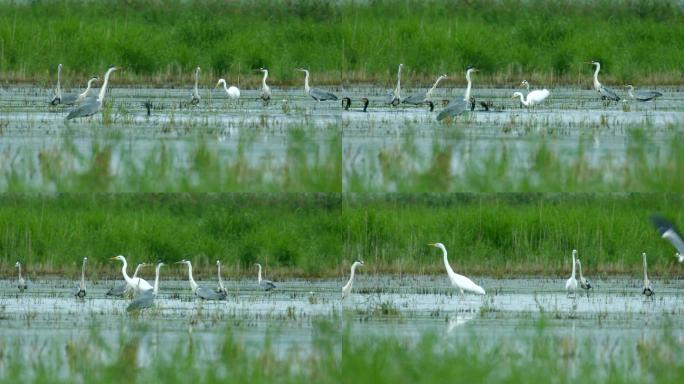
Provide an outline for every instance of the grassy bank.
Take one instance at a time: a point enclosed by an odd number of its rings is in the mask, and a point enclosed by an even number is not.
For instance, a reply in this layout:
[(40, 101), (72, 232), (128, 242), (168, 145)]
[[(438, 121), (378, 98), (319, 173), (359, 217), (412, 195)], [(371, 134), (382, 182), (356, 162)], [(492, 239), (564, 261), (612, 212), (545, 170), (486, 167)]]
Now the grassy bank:
[(375, 82), (386, 85), (392, 82), (398, 62), (405, 63), (407, 86), (433, 81), (435, 73), (460, 74), (467, 65), (477, 65), (482, 71), (479, 82), (505, 84), (525, 78), (546, 86), (556, 83), (589, 84), (590, 68), (581, 62), (591, 59), (600, 60), (604, 66), (603, 79), (605, 83), (681, 83), (684, 52), (672, 49), (672, 42), (684, 40), (683, 9), (675, 3), (610, 0), (581, 2), (530, 0), (521, 4), (513, 0), (463, 1), (416, 1), (384, 0), (368, 2), (304, 0), (288, 1), (281, 0), (226, 2), (205, 0), (200, 2), (162, 0), (154, 2), (109, 0), (100, 2), (41, 1), (4, 5), (0, 18), (0, 78), (4, 82), (35, 81), (43, 85), (53, 85), (57, 62), (65, 64), (64, 79), (67, 85), (80, 84), (94, 72), (101, 72), (112, 62), (126, 69), (117, 75), (117, 81), (165, 85), (190, 83), (193, 68), (199, 64), (204, 70), (203, 80), (224, 76), (245, 86), (258, 85), (259, 77), (251, 70), (263, 66), (270, 68), (274, 85), (301, 83), (301, 75), (292, 68), (306, 66), (313, 70), (315, 83)]

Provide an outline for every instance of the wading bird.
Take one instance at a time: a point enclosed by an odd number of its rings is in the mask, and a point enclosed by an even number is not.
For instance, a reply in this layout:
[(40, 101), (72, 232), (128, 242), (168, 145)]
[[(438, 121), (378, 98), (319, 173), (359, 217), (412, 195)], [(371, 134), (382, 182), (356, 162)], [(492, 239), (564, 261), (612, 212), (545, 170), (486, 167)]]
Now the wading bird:
[(447, 255), (447, 251), (445, 247), (442, 243), (436, 243), (427, 245), (438, 248), (442, 250), (443, 256), (443, 261), (449, 278), (452, 286), (460, 291), (460, 294), (463, 295), (465, 291), (481, 295), (485, 295), (485, 290), (481, 287), (474, 283), (472, 280), (465, 276), (455, 273), (451, 267), (448, 261)]
[(544, 100), (550, 96), (550, 92), (546, 89), (530, 91), (530, 86), (528, 80), (524, 80), (521, 82), (521, 86), (525, 87), (528, 93), (523, 101), (523, 95), (519, 92), (515, 92), (512, 97), (513, 98), (519, 97), (522, 104), (527, 107), (542, 103)]
[(221, 265), (219, 260), (216, 261), (217, 268), (218, 284), (216, 290), (216, 292), (221, 293), (223, 293), (227, 294), (227, 291), (222, 282), (221, 271)]
[(438, 85), (440, 81), (447, 78), (447, 74), (441, 74), (437, 79), (431, 88), (426, 92), (419, 92), (412, 95), (403, 100), (402, 99), (402, 103), (417, 105), (425, 104), (431, 102), (431, 95)]
[(684, 241), (682, 236), (673, 223), (663, 217), (659, 215), (652, 215), (650, 219), (654, 226), (656, 227), (662, 238), (667, 239), (675, 247), (677, 251), (675, 255), (680, 263), (684, 262)]
[(466, 73), (467, 87), (464, 96), (462, 100), (457, 98), (449, 102), (448, 106), (437, 115), (437, 120), (440, 121), (448, 117), (454, 117), (459, 115), (463, 113), (469, 109), (471, 102), (471, 90), (472, 84), (471, 77), (471, 73), (479, 71), (473, 67), (467, 69)]
[(297, 70), (305, 73), (305, 92), (315, 100), (319, 101), (338, 100), (337, 96), (330, 92), (326, 91), (316, 88), (310, 88), (309, 83), (309, 70), (302, 68), (297, 68)]
[(649, 101), (653, 101), (657, 98), (663, 96), (662, 92), (654, 91), (641, 91), (635, 92), (633, 85), (626, 85), (628, 92), (629, 97), (638, 101), (644, 102)]
[(100, 111), (103, 105), (106, 91), (110, 75), (114, 71), (118, 69), (117, 67), (111, 66), (105, 74), (104, 81), (97, 99), (88, 99), (79, 107), (73, 110), (68, 114), (66, 119), (70, 120), (74, 118), (91, 116)]
[[(131, 289), (126, 281), (125, 281), (115, 286), (108, 290), (106, 294), (108, 296), (113, 296), (122, 297), (127, 292)], [(139, 263), (136, 267), (132, 279), (136, 279), (139, 272), (142, 267), (147, 266), (147, 263)]]
[(61, 103), (62, 96), (61, 91), (61, 79), (62, 63), (58, 64), (57, 83), (56, 89), (54, 91), (54, 95), (50, 103), (52, 105), (57, 105)]
[(192, 265), (190, 261), (186, 260), (181, 260), (175, 264), (184, 264), (188, 266), (188, 273), (190, 285), (192, 290), (195, 295), (204, 300), (224, 300), (227, 296), (225, 292), (217, 292), (213, 290), (207, 288), (201, 287), (194, 281), (192, 273)]
[(386, 104), (389, 104), (394, 106), (398, 105), (401, 101), (401, 92), (400, 83), (401, 73), (403, 68), (403, 64), (399, 64), (397, 78), (397, 84), (394, 90), (388, 92), (385, 100)]
[(580, 259), (578, 258), (577, 260), (577, 264), (579, 272), (580, 280), (579, 278), (579, 283), (580, 287), (588, 292), (588, 290), (592, 288), (591, 284), (588, 279), (584, 278), (582, 271), (582, 267)]
[(19, 261), (17, 261), (14, 267), (18, 269), (18, 277), (17, 286), (20, 292), (22, 292), (27, 289), (27, 284), (23, 277), (22, 278), (21, 269), (21, 265)]
[(74, 295), (77, 297), (82, 298), (86, 296), (85, 274), (85, 268), (87, 260), (87, 257), (84, 257), (82, 263), (82, 271), (80, 283), (76, 285), (76, 287), (74, 291)]
[(351, 292), (355, 275), (355, 271), (357, 267), (365, 265), (363, 264), (365, 263), (361, 260), (357, 260), (352, 264), (350, 277), (348, 281), (342, 288), (342, 300), (344, 300), (348, 297)]
[(268, 77), (268, 70), (265, 68), (261, 68), (257, 70), (263, 72), (262, 85), (262, 91), (260, 96), (264, 104), (264, 105), (268, 105), (270, 101), (272, 95), (270, 87), (266, 84), (266, 81)]
[(233, 86), (228, 87), (225, 79), (221, 78), (222, 79), (219, 79), (215, 89), (222, 85), (226, 93), (230, 99), (239, 99), (240, 97), (240, 91), (237, 87)]
[(269, 291), (276, 288), (275, 284), (272, 281), (268, 280), (262, 279), (262, 266), (258, 263), (254, 264), (258, 267), (258, 284), (260, 288), (266, 291)]
[(87, 98), (91, 88), (93, 82), (98, 80), (98, 76), (93, 76), (87, 83), (87, 87), (83, 93), (77, 94), (77, 93), (65, 95), (62, 98), (60, 104), (71, 105), (78, 104), (82, 102)]
[[(351, 99), (348, 97), (344, 97), (342, 100), (342, 106), (344, 111), (349, 111), (351, 106)], [(367, 112), (367, 108), (369, 104), (369, 100), (365, 97), (361, 99), (363, 103), (363, 109), (361, 110), (356, 110), (359, 112)]]
[(127, 271), (127, 263), (126, 259), (123, 255), (119, 255), (114, 257), (110, 258), (110, 260), (117, 260), (122, 261), (123, 265), (122, 266), (122, 274), (128, 286), (136, 292), (144, 291), (154, 289), (148, 282), (143, 279), (138, 277), (132, 278), (128, 276)]
[(194, 89), (191, 96), (190, 104), (193, 105), (198, 105), (200, 101), (200, 96), (198, 90), (199, 75), (200, 71), (200, 67), (198, 66), (195, 71), (195, 80)]
[(600, 94), (602, 99), (606, 100), (615, 101), (620, 101), (621, 99), (614, 91), (604, 86), (599, 82), (598, 78), (598, 74), (601, 67), (599, 62), (596, 61), (586, 62), (595, 66), (595, 71), (593, 77), (593, 86), (596, 91)]
[(570, 278), (566, 281), (565, 288), (569, 297), (572, 292), (573, 296), (576, 292), (578, 284), (576, 277), (576, 259), (577, 251), (573, 249), (572, 254), (572, 273)]
[(126, 310), (127, 312), (136, 311), (152, 307), (158, 292), (160, 269), (165, 263), (159, 262), (156, 267), (155, 271), (155, 275), (154, 286), (152, 290), (144, 291), (139, 294), (127, 307)]
[(654, 292), (651, 287), (650, 280), (648, 279), (647, 272), (647, 258), (646, 253), (642, 253), (643, 262), (643, 266), (644, 280), (642, 294), (648, 297), (653, 296)]

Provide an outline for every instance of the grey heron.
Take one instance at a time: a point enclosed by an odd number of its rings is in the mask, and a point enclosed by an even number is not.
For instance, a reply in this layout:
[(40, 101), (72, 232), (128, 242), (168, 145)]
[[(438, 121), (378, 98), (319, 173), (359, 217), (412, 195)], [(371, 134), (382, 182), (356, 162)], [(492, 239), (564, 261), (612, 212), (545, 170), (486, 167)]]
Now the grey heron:
[(262, 266), (258, 263), (254, 264), (258, 267), (258, 284), (260, 288), (266, 291), (269, 291), (276, 288), (275, 284), (271, 281), (270, 280), (262, 279)]
[(401, 73), (403, 68), (403, 64), (399, 64), (397, 78), (397, 84), (394, 90), (388, 92), (385, 102), (388, 104), (395, 106), (401, 103), (401, 90), (400, 83)]
[(633, 85), (626, 85), (630, 98), (635, 99), (642, 102), (651, 101), (663, 96), (662, 92), (654, 91), (641, 91), (635, 92)]
[(351, 292), (355, 275), (355, 271), (357, 267), (365, 265), (363, 264), (365, 263), (361, 260), (357, 260), (352, 264), (351, 269), (350, 277), (348, 281), (342, 288), (342, 300), (346, 299), (349, 295)]
[(647, 275), (647, 258), (646, 253), (642, 253), (643, 263), (643, 268), (644, 278), (642, 294), (648, 297), (650, 297), (654, 295), (654, 293)]
[(581, 288), (587, 291), (592, 288), (592, 286), (588, 279), (586, 279), (583, 275), (581, 262), (579, 258), (577, 260), (577, 264), (580, 278), (579, 279), (579, 284)]
[(154, 304), (155, 298), (157, 297), (158, 293), (160, 269), (164, 264), (163, 262), (159, 262), (156, 267), (155, 271), (155, 275), (154, 286), (152, 290), (143, 291), (130, 302), (126, 309), (127, 312), (136, 311), (152, 307)]
[(226, 292), (217, 292), (213, 290), (207, 288), (201, 287), (194, 281), (192, 273), (192, 265), (190, 261), (186, 260), (181, 260), (175, 264), (184, 264), (188, 266), (188, 273), (190, 285), (192, 290), (194, 294), (204, 300), (225, 300), (227, 296)]
[[(342, 106), (344, 111), (349, 111), (351, 106), (351, 98), (345, 96), (342, 100)], [(360, 112), (367, 112), (367, 110), (369, 103), (369, 99), (365, 97), (362, 98), (363, 108)]]
[(28, 288), (26, 282), (22, 276), (21, 271), (21, 264), (18, 260), (15, 265), (15, 268), (19, 269), (18, 270), (18, 275), (17, 286), (20, 292), (22, 292)]
[(219, 79), (217, 84), (215, 88), (217, 88), (222, 85), (226, 93), (230, 99), (239, 99), (240, 97), (240, 91), (236, 86), (232, 86), (228, 87), (225, 79), (221, 78), (222, 79)]
[(123, 265), (122, 266), (122, 274), (127, 284), (131, 288), (136, 292), (150, 290), (153, 288), (148, 282), (143, 279), (138, 277), (134, 278), (130, 278), (127, 273), (126, 268), (127, 270), (127, 263), (126, 259), (123, 255), (120, 255), (110, 258), (110, 260), (117, 260), (122, 261)]
[(311, 88), (309, 85), (309, 77), (310, 75), (308, 70), (303, 68), (297, 68), (297, 70), (305, 73), (305, 92), (315, 100), (317, 101), (321, 101), (338, 100), (337, 96), (330, 92), (326, 91), (316, 88)]
[(446, 108), (441, 111), (437, 116), (437, 120), (440, 121), (448, 117), (454, 117), (459, 115), (465, 112), (469, 109), (470, 105), (472, 83), (471, 78), (471, 73), (479, 71), (475, 68), (471, 67), (467, 69), (466, 73), (467, 87), (463, 99), (459, 99), (457, 98), (449, 102)]
[(416, 105), (424, 104), (428, 103), (432, 101), (431, 97), (432, 93), (438, 85), (440, 81), (447, 78), (447, 74), (441, 74), (437, 79), (431, 88), (426, 92), (422, 92), (416, 93), (408, 97), (401, 102), (404, 103)]
[[(106, 294), (108, 296), (112, 296), (123, 297), (126, 292), (130, 291), (130, 288), (126, 281), (123, 282), (111, 288)], [(146, 263), (139, 263), (136, 267), (132, 279), (136, 279), (139, 272), (141, 268), (147, 265)]]
[(264, 68), (261, 68), (257, 70), (263, 73), (262, 86), (262, 91), (260, 96), (264, 104), (264, 105), (268, 105), (270, 101), (272, 95), (270, 87), (266, 84), (266, 81), (268, 77), (268, 69)]
[(82, 298), (86, 296), (85, 274), (85, 268), (87, 260), (87, 257), (84, 257), (82, 263), (82, 270), (80, 283), (76, 285), (74, 292), (74, 295), (77, 297)]
[(200, 71), (200, 67), (198, 65), (195, 70), (195, 80), (194, 89), (191, 96), (190, 104), (193, 105), (198, 105), (200, 101), (200, 97), (198, 89), (199, 75)]
[(586, 63), (595, 66), (595, 71), (593, 77), (593, 86), (596, 91), (600, 94), (602, 99), (606, 100), (615, 101), (619, 101), (622, 99), (612, 90), (604, 86), (599, 82), (598, 78), (598, 74), (600, 70), (601, 66), (598, 61), (592, 61)]
[(78, 104), (84, 101), (88, 96), (92, 86), (93, 82), (98, 80), (98, 76), (94, 76), (89, 79), (87, 83), (87, 87), (84, 92), (80, 93), (81, 94), (76, 93), (64, 95), (61, 100), (61, 104), (67, 105), (71, 105)]
[(573, 296), (576, 292), (578, 285), (578, 283), (576, 277), (576, 259), (577, 251), (573, 249), (572, 254), (572, 273), (570, 278), (566, 281), (565, 288), (568, 295), (569, 296), (572, 292)]
[(676, 249), (675, 257), (677, 257), (679, 263), (684, 262), (684, 242), (683, 238), (681, 234), (674, 225), (670, 221), (659, 215), (652, 215), (650, 219), (654, 226), (656, 227), (662, 238), (667, 239)]
[(79, 107), (69, 112), (66, 119), (70, 120), (74, 118), (91, 116), (100, 111), (103, 105), (106, 91), (109, 80), (109, 78), (113, 71), (117, 70), (118, 68), (114, 66), (111, 66), (106, 73), (104, 77), (104, 81), (99, 93), (97, 99), (88, 99)]
[(218, 285), (216, 291), (216, 292), (221, 293), (226, 293), (227, 295), (227, 291), (222, 282), (221, 271), (221, 265), (219, 260), (217, 260), (216, 263), (217, 267)]
[(50, 103), (52, 105), (57, 105), (61, 103), (62, 96), (61, 91), (61, 79), (62, 63), (58, 64), (57, 83), (56, 89), (54, 91), (54, 95)]
[(447, 251), (445, 247), (442, 243), (436, 243), (427, 245), (438, 248), (442, 251), (443, 255), (443, 260), (446, 271), (452, 286), (460, 291), (460, 294), (463, 295), (465, 291), (481, 295), (485, 295), (485, 290), (480, 286), (474, 283), (472, 280), (465, 276), (455, 273), (450, 265), (448, 261), (447, 255)]

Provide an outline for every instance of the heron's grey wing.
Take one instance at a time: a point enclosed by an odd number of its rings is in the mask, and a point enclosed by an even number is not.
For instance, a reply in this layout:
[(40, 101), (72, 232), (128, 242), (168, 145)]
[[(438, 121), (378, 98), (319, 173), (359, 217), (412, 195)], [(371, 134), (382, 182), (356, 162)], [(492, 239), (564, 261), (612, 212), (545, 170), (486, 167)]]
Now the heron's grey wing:
[(410, 96), (403, 100), (402, 99), (402, 103), (417, 105), (424, 103), (426, 98), (426, 92), (420, 92)]
[(116, 285), (109, 290), (106, 294), (108, 296), (123, 296), (126, 290), (127, 286), (127, 285), (124, 281), (123, 283)]
[(62, 104), (69, 105), (74, 105), (77, 100), (79, 95), (77, 94), (69, 94), (67, 95), (63, 95), (60, 103)]
[(85, 103), (69, 112), (67, 116), (67, 120), (73, 119), (73, 118), (90, 116), (98, 112), (100, 107), (100, 103), (96, 100), (92, 103), (89, 98)]
[(608, 99), (614, 101), (618, 101), (622, 99), (617, 95), (615, 91), (614, 91), (609, 88), (603, 86), (599, 89), (599, 93), (604, 97)]
[(218, 292), (202, 287), (198, 287), (195, 293), (197, 296), (205, 300), (222, 300), (226, 298), (226, 293), (222, 292)]
[(663, 96), (664, 95), (660, 92), (656, 91), (641, 91), (635, 93), (635, 98), (638, 100), (643, 101), (647, 101), (655, 99), (655, 98)]
[(276, 288), (275, 284), (271, 281), (269, 280), (262, 280), (260, 284), (260, 287), (265, 290), (271, 290)]
[(470, 104), (463, 100), (457, 100), (459, 101), (453, 100), (455, 101), (450, 102), (448, 106), (438, 114), (437, 119), (439, 122), (447, 117), (454, 117), (459, 115), (467, 111), (469, 105)]
[(135, 310), (143, 309), (152, 307), (154, 304), (155, 295), (150, 291), (143, 291), (133, 300), (131, 302), (126, 308), (127, 312)]
[(315, 88), (314, 88), (309, 91), (310, 96), (319, 101), (336, 100), (338, 100), (337, 96), (330, 92)]
[(661, 236), (671, 242), (680, 254), (684, 254), (684, 241), (681, 234), (674, 225), (670, 221), (659, 215), (653, 215), (649, 218), (653, 224), (657, 229)]

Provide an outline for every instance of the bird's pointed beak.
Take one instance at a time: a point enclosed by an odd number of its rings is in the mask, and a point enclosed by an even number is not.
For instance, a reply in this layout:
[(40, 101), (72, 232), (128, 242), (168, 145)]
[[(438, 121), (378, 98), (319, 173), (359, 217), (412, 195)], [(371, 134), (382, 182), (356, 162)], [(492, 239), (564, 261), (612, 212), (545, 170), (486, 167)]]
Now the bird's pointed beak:
[(436, 245), (433, 243), (429, 243), (426, 245), (434, 247)]
[(183, 264), (186, 262), (182, 261), (178, 261), (178, 262), (173, 263), (175, 264)]
[(110, 260), (115, 260), (118, 258), (116, 257), (111, 257)]

